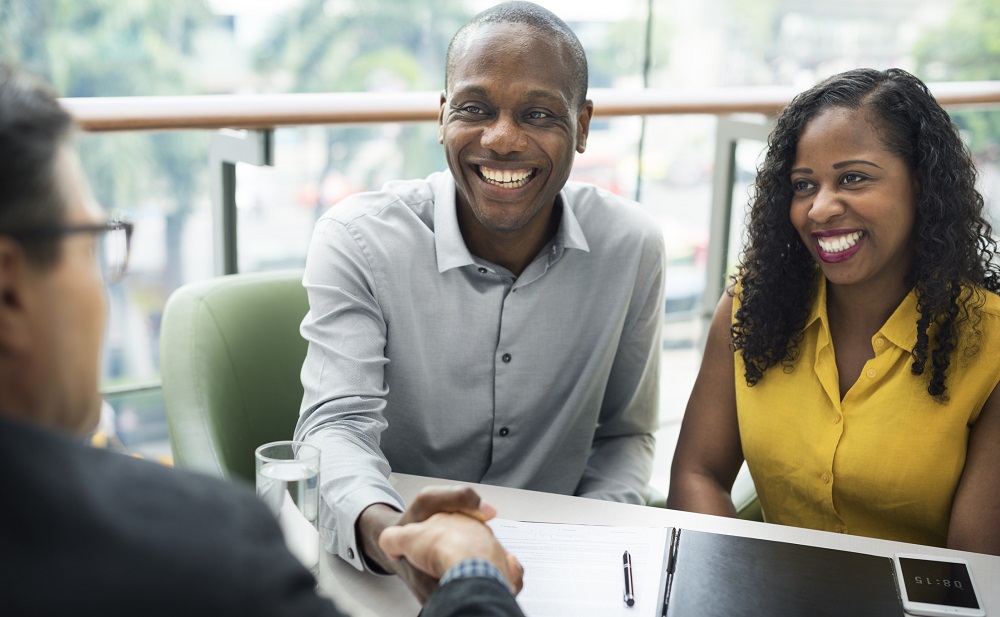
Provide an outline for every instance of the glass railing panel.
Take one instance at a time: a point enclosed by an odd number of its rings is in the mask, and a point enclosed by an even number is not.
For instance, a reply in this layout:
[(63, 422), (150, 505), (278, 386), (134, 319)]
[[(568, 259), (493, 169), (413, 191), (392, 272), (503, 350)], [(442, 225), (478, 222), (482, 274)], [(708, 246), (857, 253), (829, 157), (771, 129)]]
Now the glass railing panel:
[(139, 387), (143, 391), (134, 395), (118, 394), (105, 396), (116, 410), (116, 430), (126, 448), (157, 459), (169, 450), (162, 398), (157, 388), (147, 389), (159, 382), (159, 342), (161, 313), (168, 297), (178, 286), (212, 276), (212, 217), (207, 188), (208, 139), (205, 131), (180, 131), (168, 133), (135, 132), (82, 134), (78, 140), (80, 155), (96, 197), (106, 211), (122, 214), (136, 223), (127, 275), (107, 290), (108, 314), (101, 370), (101, 386), (106, 392)]
[(376, 190), (389, 180), (422, 177), (446, 167), (433, 123), (388, 123), (376, 125), (351, 127), (317, 126), (277, 129), (274, 135), (274, 167), (266, 167), (238, 164), (236, 193), (239, 247), (239, 271), (245, 272), (303, 267), (314, 223), (326, 210), (348, 195), (362, 191)]

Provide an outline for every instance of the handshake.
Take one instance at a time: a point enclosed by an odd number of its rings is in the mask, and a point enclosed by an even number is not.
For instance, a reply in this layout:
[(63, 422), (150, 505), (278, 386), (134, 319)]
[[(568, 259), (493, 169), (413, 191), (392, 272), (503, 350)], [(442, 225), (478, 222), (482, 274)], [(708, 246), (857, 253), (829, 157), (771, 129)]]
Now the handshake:
[(403, 514), (383, 504), (375, 504), (364, 511), (357, 522), (366, 556), (387, 571), (396, 573), (401, 577), (422, 604), (426, 603), (441, 577), (453, 566), (472, 558), (488, 561), (499, 570), (515, 595), (522, 589), (523, 569), (519, 562), (500, 545), (485, 522), (497, 515), (495, 508), (483, 502), (475, 491), (467, 487), (429, 487), (421, 491)]

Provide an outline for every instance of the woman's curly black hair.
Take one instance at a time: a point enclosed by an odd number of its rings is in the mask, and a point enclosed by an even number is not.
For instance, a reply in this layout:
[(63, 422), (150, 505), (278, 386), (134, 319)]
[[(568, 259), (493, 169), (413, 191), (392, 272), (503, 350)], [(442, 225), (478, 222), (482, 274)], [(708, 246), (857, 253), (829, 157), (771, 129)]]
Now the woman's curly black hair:
[[(973, 338), (980, 336), (978, 325), (985, 296), (981, 290), (1000, 291), (1000, 270), (994, 260), (998, 248), (983, 212), (983, 198), (975, 187), (976, 171), (970, 155), (951, 120), (920, 80), (903, 70), (856, 69), (829, 78), (797, 96), (781, 114), (769, 138), (766, 156), (758, 172), (750, 207), (746, 243), (736, 277), (743, 285), (731, 332), (733, 348), (743, 356), (747, 385), (754, 386), (770, 366), (780, 363), (789, 368), (794, 363), (814, 294), (818, 267), (790, 221), (789, 211), (793, 193), (790, 175), (799, 137), (809, 121), (830, 107), (864, 110), (884, 145), (904, 160), (919, 186), (913, 234), (915, 253), (905, 285), (915, 289), (919, 315), (912, 373), (922, 375), (929, 359), (932, 371), (927, 390), (931, 396), (943, 398), (947, 371), (966, 322), (970, 322)], [(979, 348), (971, 344), (971, 354)]]

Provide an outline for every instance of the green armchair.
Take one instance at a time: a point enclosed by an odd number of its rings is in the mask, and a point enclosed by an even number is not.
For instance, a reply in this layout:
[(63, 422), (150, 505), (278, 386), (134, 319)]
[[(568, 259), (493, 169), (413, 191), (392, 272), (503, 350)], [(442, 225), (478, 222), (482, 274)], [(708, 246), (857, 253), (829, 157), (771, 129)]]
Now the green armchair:
[(292, 438), (303, 394), (300, 372), (308, 344), (299, 334), (299, 325), (309, 308), (300, 270), (224, 276), (182, 287), (170, 296), (164, 311), (161, 330), (161, 368), (164, 398), (173, 453), (176, 465), (224, 478), (254, 483), (254, 449), (265, 442)]

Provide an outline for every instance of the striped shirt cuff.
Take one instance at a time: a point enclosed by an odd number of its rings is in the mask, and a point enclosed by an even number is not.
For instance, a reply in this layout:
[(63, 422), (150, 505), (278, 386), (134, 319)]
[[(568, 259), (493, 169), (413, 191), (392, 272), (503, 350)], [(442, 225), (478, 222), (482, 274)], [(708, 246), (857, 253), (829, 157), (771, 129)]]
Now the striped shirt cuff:
[(451, 567), (442, 577), (439, 582), (439, 586), (443, 586), (454, 579), (478, 577), (492, 578), (500, 582), (508, 589), (510, 589), (510, 585), (499, 569), (490, 562), (486, 560), (478, 558), (469, 558)]

